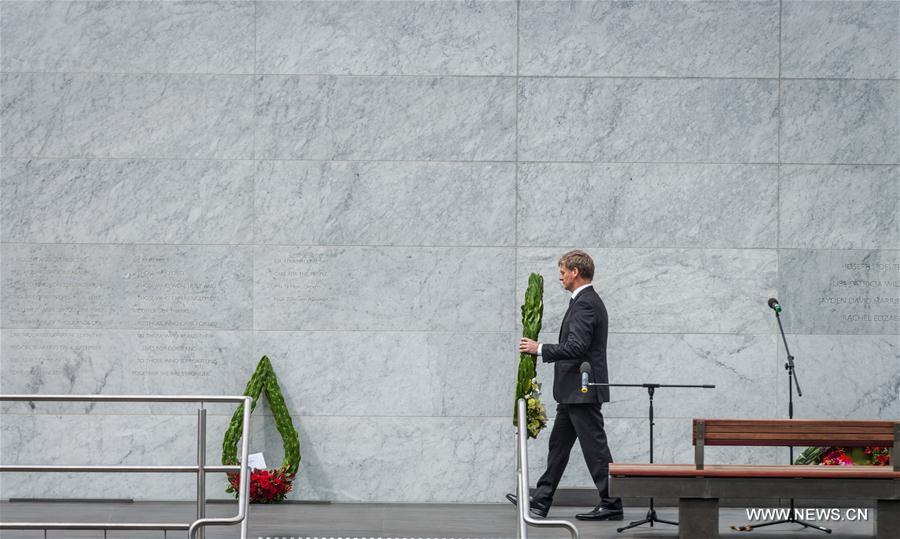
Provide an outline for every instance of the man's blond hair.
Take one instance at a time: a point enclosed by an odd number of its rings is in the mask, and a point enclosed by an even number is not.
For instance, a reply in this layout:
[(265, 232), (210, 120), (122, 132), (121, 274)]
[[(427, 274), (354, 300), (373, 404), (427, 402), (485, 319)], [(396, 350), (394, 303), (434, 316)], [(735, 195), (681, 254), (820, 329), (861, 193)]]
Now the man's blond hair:
[(578, 268), (580, 276), (588, 280), (592, 280), (594, 273), (594, 263), (591, 257), (585, 252), (581, 250), (574, 250), (566, 253), (559, 259), (558, 265), (569, 270)]

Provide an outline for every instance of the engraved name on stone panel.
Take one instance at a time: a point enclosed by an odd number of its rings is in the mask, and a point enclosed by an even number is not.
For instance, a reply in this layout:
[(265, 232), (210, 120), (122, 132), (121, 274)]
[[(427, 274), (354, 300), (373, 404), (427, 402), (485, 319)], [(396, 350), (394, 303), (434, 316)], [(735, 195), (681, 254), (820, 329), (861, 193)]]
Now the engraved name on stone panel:
[(49, 379), (74, 381), (72, 371), (81, 358), (94, 355), (103, 350), (104, 346), (99, 342), (102, 335), (102, 331), (86, 330), (46, 331), (23, 330), (8, 330), (3, 333), (2, 352), (3, 361), (0, 365), (5, 390), (22, 390), (26, 388), (36, 390), (57, 389), (54, 384), (47, 384)]
[(327, 295), (321, 286), (327, 276), (327, 272), (320, 266), (324, 258), (322, 254), (306, 253), (284, 253), (275, 259), (275, 265), (271, 271), (271, 282), (269, 286), (275, 291), (272, 296), (272, 301), (278, 303), (292, 302), (311, 303), (322, 303), (327, 301)]
[(249, 251), (234, 246), (194, 246), (186, 247), (131, 245), (7, 245), (3, 249), (4, 258), (2, 312), (6, 328), (192, 329), (249, 329), (251, 321), (250, 295), (252, 262)]
[(207, 377), (213, 374), (215, 368), (222, 363), (221, 358), (210, 356), (210, 347), (215, 344), (216, 338), (215, 334), (210, 332), (142, 332), (135, 332), (133, 336), (139, 354), (126, 370), (130, 376), (141, 377), (151, 377), (158, 382), (170, 381), (163, 379), (185, 377), (192, 378)]
[(27, 247), (10, 245), (3, 248), (2, 303), (2, 315), (5, 327), (99, 327), (102, 323), (103, 313), (111, 311), (116, 297), (105, 273), (92, 270), (88, 254), (69, 248), (51, 248)]
[(900, 251), (853, 251), (797, 250), (782, 254), (784, 297), (786, 330), (796, 333), (827, 334), (900, 334)]
[(211, 275), (189, 275), (189, 268), (173, 263), (172, 257), (164, 255), (148, 256), (136, 253), (133, 258), (134, 267), (122, 272), (120, 276), (128, 288), (134, 289), (135, 294), (129, 308), (139, 327), (159, 328), (178, 327), (214, 328), (219, 325), (216, 320), (185, 319), (198, 312), (210, 311), (221, 299), (221, 293)]

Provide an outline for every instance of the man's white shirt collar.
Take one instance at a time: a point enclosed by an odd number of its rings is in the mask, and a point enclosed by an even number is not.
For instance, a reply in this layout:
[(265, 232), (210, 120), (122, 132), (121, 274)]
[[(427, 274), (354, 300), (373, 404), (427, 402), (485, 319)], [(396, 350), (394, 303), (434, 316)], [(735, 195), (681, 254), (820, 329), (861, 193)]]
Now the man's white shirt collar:
[(572, 294), (572, 299), (574, 300), (581, 291), (587, 288), (592, 286), (592, 282), (587, 284), (583, 285), (575, 290)]

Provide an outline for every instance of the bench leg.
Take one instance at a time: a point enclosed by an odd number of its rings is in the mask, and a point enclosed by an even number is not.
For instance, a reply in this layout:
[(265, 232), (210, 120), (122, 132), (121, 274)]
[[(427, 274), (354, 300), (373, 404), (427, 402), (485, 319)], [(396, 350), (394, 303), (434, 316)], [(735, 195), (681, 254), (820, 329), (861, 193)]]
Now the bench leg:
[(719, 500), (715, 498), (679, 498), (679, 539), (715, 539), (719, 537)]
[(897, 530), (900, 530), (900, 500), (878, 500), (876, 506), (876, 539), (887, 539), (892, 537), (896, 537)]

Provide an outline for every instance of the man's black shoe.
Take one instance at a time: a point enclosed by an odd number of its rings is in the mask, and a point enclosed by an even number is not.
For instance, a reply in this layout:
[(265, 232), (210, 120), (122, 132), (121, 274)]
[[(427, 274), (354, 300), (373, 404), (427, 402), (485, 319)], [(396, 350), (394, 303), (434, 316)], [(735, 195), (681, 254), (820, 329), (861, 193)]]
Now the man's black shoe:
[(606, 509), (599, 506), (593, 509), (591, 512), (576, 514), (576, 519), (582, 520), (603, 521), (618, 521), (624, 519), (624, 514), (622, 509)]
[[(549, 508), (535, 502), (531, 499), (530, 508), (530, 514), (534, 517), (542, 518), (546, 518), (549, 511)], [(508, 492), (505, 496), (512, 504), (517, 505), (517, 495)]]

